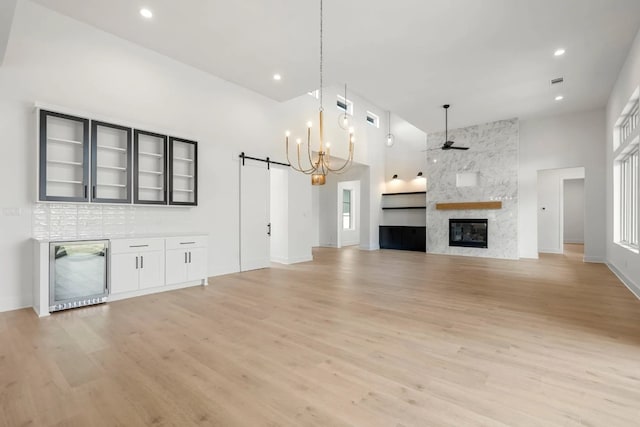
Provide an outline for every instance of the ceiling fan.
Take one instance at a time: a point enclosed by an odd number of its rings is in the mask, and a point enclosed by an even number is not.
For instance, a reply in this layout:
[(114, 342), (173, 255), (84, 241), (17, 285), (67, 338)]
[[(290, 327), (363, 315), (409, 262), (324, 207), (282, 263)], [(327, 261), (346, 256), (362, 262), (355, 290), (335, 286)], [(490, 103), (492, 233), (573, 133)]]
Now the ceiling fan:
[(448, 110), (450, 107), (449, 103), (442, 106), (445, 110), (445, 141), (442, 147), (439, 148), (442, 150), (453, 150), (451, 149), (460, 150), (467, 150), (470, 148), (468, 147), (462, 147), (454, 146), (454, 141), (448, 139)]

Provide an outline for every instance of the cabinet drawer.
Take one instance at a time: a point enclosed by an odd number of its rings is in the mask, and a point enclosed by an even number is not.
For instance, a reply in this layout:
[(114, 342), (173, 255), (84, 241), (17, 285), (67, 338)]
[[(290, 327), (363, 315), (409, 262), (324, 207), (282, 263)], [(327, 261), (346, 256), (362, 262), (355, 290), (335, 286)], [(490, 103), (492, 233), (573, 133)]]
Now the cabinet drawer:
[(200, 247), (208, 247), (208, 236), (188, 236), (186, 237), (171, 237), (166, 239), (166, 246), (167, 250), (178, 249), (186, 249)]
[(115, 254), (122, 253), (137, 253), (153, 251), (164, 251), (164, 239), (158, 238), (147, 238), (145, 239), (117, 239), (111, 240), (111, 253)]

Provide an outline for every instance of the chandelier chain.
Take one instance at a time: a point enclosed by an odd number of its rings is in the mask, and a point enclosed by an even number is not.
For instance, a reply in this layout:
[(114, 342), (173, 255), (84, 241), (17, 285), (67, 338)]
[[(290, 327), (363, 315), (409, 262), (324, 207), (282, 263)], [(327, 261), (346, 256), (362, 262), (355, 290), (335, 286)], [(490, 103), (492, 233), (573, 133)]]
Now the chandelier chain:
[(320, 88), (319, 92), (320, 104), (320, 111), (323, 111), (323, 0), (320, 0)]

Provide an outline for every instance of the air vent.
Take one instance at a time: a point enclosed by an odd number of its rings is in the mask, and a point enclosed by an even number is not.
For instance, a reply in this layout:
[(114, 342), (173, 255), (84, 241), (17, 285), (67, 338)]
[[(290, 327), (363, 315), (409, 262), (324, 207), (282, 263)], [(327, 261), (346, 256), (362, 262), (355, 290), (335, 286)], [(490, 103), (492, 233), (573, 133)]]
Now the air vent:
[(563, 77), (559, 77), (551, 80), (551, 85), (563, 84), (562, 83), (564, 82), (564, 78)]

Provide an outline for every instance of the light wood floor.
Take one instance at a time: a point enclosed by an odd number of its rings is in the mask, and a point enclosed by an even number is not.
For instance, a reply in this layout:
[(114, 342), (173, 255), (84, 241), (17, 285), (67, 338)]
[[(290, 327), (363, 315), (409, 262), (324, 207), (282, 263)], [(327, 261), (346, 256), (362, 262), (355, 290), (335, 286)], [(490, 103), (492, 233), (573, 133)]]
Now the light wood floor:
[(395, 251), (366, 252), (351, 248), (315, 250), (315, 262), (210, 279), (210, 286), (187, 289), (61, 313), (39, 320), (30, 309), (0, 314), (0, 426), (136, 426), (140, 425), (297, 426), (623, 426), (640, 426), (640, 303), (603, 265), (583, 264), (574, 246), (566, 255), (543, 256), (539, 261), (507, 261), (464, 258)]

